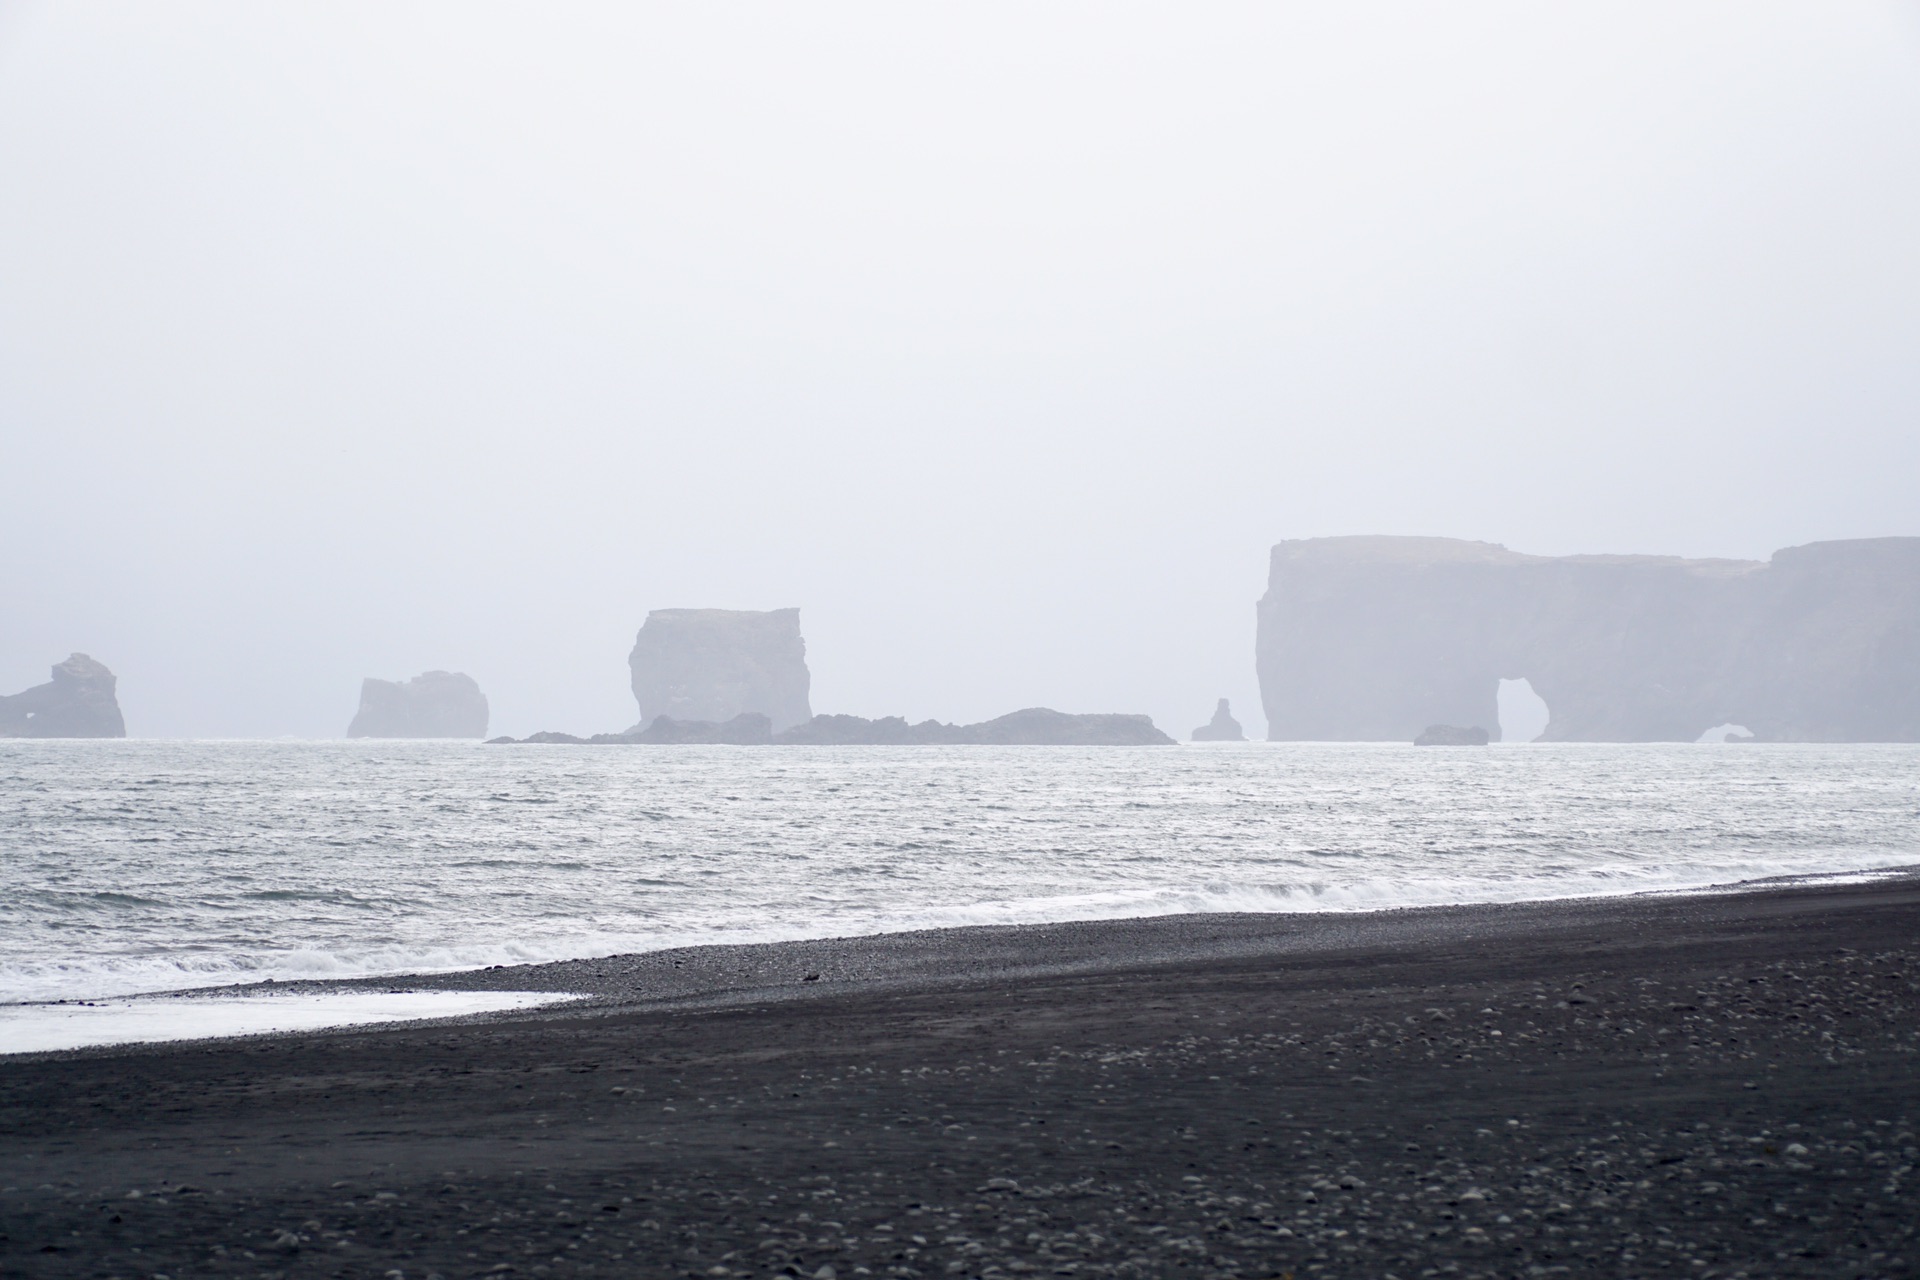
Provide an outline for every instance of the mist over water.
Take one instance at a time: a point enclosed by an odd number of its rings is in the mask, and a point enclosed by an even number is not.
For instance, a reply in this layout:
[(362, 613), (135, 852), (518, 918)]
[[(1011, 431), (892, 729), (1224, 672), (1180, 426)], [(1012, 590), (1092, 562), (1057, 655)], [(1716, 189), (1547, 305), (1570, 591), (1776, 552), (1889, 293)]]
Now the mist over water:
[(363, 679), (464, 671), (487, 692), (496, 733), (619, 731), (636, 719), (624, 658), (653, 608), (803, 609), (815, 710), (970, 723), (1028, 706), (1143, 714), (1182, 734), (1227, 696), (1251, 736), (1266, 732), (1248, 645), (1274, 542), (1369, 532), (1478, 538), (1530, 552), (1762, 557), (1787, 545), (1920, 531), (1920, 129), (1920, 10), (1911, 3), (1132, 5), (455, 5), (26, 4), (0, 5), (0, 455), (12, 484), (0, 509), (0, 694), (30, 687), (74, 650), (111, 667), (133, 736), (322, 737), (345, 732)]
[(1173, 748), (506, 748), (447, 742), (310, 743), (8, 741), (0, 751), (0, 1001), (90, 997), (251, 980), (425, 972), (706, 943), (849, 935), (899, 929), (1229, 910), (1338, 910), (1677, 889), (1765, 876), (1846, 872), (1920, 863), (1920, 747), (1526, 745), (1455, 751), (1379, 744), (1252, 744)]

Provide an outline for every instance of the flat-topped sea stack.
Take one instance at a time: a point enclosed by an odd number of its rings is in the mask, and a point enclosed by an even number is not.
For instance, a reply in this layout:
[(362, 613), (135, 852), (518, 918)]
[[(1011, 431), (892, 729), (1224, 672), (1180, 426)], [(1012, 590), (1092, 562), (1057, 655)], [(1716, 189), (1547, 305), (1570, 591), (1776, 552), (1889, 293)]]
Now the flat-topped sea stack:
[(359, 708), (347, 731), (349, 738), (485, 738), (489, 715), (488, 702), (475, 680), (466, 674), (432, 670), (404, 682), (368, 678), (363, 681)]
[(1271, 739), (1409, 741), (1430, 725), (1496, 725), (1498, 681), (1525, 679), (1548, 706), (1549, 721), (1541, 741), (1693, 741), (1717, 725), (1743, 725), (1758, 741), (1920, 742), (1920, 537), (1820, 542), (1776, 552), (1767, 562), (1648, 556), (1531, 556), (1488, 543), (1417, 537), (1344, 537), (1282, 542), (1273, 548), (1268, 592), (1259, 603), (1257, 666)]
[(51, 669), (51, 681), (10, 696), (0, 696), (0, 737), (55, 738), (125, 738), (124, 719), (116, 699), (117, 679), (105, 665), (82, 653), (75, 653)]
[(1246, 740), (1242, 725), (1231, 715), (1229, 700), (1222, 697), (1218, 702), (1213, 718), (1208, 724), (1195, 729), (1191, 735), (1192, 741), (1229, 741), (1238, 742)]
[(810, 681), (797, 607), (770, 611), (745, 611), (710, 609), (663, 609), (650, 612), (638, 634), (629, 660), (633, 693), (639, 706), (640, 720), (633, 733), (643, 732), (658, 718), (721, 725), (747, 712), (764, 715), (775, 733), (811, 720)]

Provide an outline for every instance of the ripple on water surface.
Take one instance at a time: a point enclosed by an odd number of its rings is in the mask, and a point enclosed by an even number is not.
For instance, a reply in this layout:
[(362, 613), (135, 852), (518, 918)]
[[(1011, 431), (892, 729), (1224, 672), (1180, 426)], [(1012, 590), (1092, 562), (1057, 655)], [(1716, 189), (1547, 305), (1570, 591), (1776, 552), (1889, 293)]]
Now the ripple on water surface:
[(1335, 910), (1688, 888), (1755, 877), (1852, 871), (1920, 862), (1920, 748), (1901, 746), (1512, 746), (1451, 750), (1365, 744), (1252, 744), (1231, 748), (553, 748), (448, 743), (46, 742), (0, 742), (0, 1000), (89, 997), (257, 979), (437, 971), (708, 942), (764, 940), (913, 928), (1219, 910)]

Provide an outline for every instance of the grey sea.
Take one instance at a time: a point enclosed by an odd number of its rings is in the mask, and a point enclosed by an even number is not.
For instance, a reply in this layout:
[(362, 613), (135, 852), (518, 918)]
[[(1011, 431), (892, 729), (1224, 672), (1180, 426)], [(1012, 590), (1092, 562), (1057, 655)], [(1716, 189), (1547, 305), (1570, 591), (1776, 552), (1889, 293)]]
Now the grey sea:
[(71, 1000), (252, 981), (422, 973), (698, 944), (841, 936), (920, 928), (1218, 911), (1299, 912), (1688, 890), (1758, 878), (1865, 874), (1920, 863), (1920, 746), (1542, 745), (1436, 750), (1384, 744), (1225, 744), (1156, 748), (946, 748), (504, 747), (452, 742), (0, 742), (0, 1002)]

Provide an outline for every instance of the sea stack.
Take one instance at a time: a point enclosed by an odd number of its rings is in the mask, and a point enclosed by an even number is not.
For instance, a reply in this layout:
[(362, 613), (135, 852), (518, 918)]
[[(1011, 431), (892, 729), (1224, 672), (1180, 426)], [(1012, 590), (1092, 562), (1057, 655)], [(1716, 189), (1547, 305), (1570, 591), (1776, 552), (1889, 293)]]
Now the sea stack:
[(1193, 741), (1246, 741), (1243, 728), (1230, 713), (1228, 698), (1220, 698), (1213, 717), (1208, 724), (1195, 729), (1190, 736)]
[(1824, 542), (1776, 551), (1767, 562), (1632, 555), (1532, 556), (1487, 543), (1421, 537), (1340, 537), (1283, 542), (1273, 548), (1268, 592), (1260, 602), (1256, 661), (1271, 739), (1409, 741), (1429, 725), (1496, 725), (1498, 681), (1525, 679), (1548, 706), (1549, 721), (1539, 741), (1692, 742), (1713, 725), (1742, 724), (1761, 742), (1920, 742), (1920, 536)]
[(774, 734), (812, 719), (809, 700), (810, 682), (797, 607), (768, 611), (743, 611), (712, 609), (662, 609), (649, 612), (629, 658), (633, 690), (641, 717), (633, 732), (642, 733), (658, 718), (723, 725), (748, 712), (766, 716)]
[(0, 737), (57, 738), (125, 738), (124, 719), (116, 699), (116, 677), (105, 665), (79, 652), (51, 668), (51, 681), (10, 696), (0, 696)]
[(359, 708), (346, 733), (352, 738), (485, 738), (489, 715), (488, 702), (475, 680), (464, 673), (429, 671), (404, 682), (367, 678), (363, 682)]

